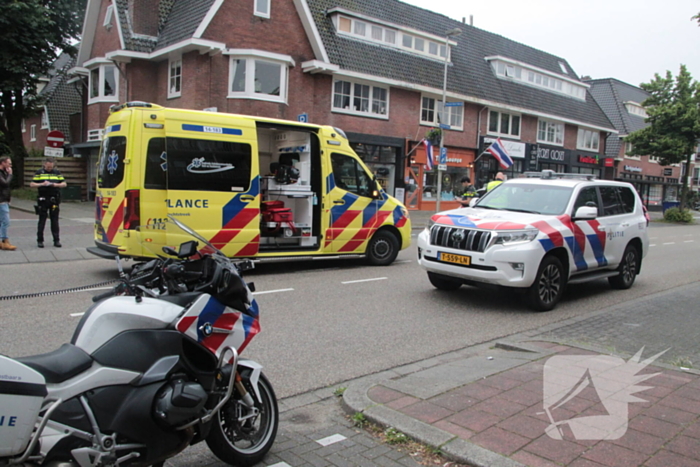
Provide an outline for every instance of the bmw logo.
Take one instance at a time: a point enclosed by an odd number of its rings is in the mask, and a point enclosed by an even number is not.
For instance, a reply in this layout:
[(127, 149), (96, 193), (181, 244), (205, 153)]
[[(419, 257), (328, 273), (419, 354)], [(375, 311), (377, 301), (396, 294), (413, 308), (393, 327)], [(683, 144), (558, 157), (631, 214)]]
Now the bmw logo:
[(213, 327), (210, 323), (206, 323), (200, 327), (200, 330), (203, 334), (206, 337), (210, 336), (213, 332)]

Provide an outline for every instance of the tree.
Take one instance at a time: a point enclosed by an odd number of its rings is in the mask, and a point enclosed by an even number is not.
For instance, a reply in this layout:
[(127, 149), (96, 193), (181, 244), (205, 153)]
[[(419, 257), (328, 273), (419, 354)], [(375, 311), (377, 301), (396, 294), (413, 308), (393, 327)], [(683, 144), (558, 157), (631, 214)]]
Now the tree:
[(698, 13), (698, 14), (692, 17), (691, 20), (697, 20), (698, 22), (699, 27), (700, 25), (700, 13)]
[(26, 158), (26, 150), (23, 146), (21, 128), (22, 119), (36, 114), (41, 104), (37, 99), (37, 85), (41, 76), (46, 76), (52, 64), (63, 51), (75, 56), (77, 52), (76, 41), (80, 33), (86, 0), (0, 0), (0, 84), (0, 133), (15, 158)]
[(658, 157), (662, 165), (667, 165), (685, 162), (686, 166), (682, 179), (682, 188), (680, 209), (684, 209), (688, 191), (688, 179), (691, 160), (700, 139), (700, 83), (693, 80), (685, 65), (681, 65), (679, 75), (674, 79), (669, 70), (663, 78), (657, 73), (650, 83), (642, 83), (640, 87), (651, 94), (642, 104), (646, 110), (648, 117), (644, 120), (650, 125), (630, 134), (625, 140), (633, 145), (635, 154), (642, 154)]

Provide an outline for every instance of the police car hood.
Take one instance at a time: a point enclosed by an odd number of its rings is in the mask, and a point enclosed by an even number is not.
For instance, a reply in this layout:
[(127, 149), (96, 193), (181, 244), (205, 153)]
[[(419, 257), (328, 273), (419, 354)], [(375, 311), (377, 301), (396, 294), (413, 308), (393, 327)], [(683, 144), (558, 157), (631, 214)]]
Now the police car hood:
[(433, 223), (458, 227), (483, 229), (492, 230), (521, 230), (532, 226), (536, 223), (545, 219), (557, 217), (558, 216), (546, 216), (539, 213), (535, 214), (501, 210), (486, 209), (478, 208), (460, 208), (435, 214), (430, 218)]

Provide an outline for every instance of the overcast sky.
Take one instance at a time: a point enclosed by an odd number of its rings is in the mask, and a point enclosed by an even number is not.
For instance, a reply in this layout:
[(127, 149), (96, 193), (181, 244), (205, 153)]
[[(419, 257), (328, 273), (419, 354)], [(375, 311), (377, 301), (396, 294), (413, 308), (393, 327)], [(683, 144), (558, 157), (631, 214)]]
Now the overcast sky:
[(584, 1), (560, 0), (401, 0), (407, 3), (437, 12), (459, 21), (465, 18), (468, 25), (472, 14), (474, 26), (566, 59), (579, 76), (588, 75), (594, 78), (615, 78), (633, 85), (651, 81), (656, 72), (663, 76), (669, 69), (674, 77), (684, 63), (695, 81), (700, 81), (700, 25), (689, 19), (700, 12), (700, 0), (588, 0)]

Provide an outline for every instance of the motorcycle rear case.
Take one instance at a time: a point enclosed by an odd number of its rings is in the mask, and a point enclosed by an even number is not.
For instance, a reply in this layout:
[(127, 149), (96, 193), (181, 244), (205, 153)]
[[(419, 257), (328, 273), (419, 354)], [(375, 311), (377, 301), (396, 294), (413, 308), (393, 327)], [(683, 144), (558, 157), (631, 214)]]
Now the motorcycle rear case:
[(0, 458), (19, 455), (24, 452), (30, 440), (35, 425), (42, 406), (42, 402), (47, 393), (44, 376), (25, 365), (10, 358), (0, 355)]

